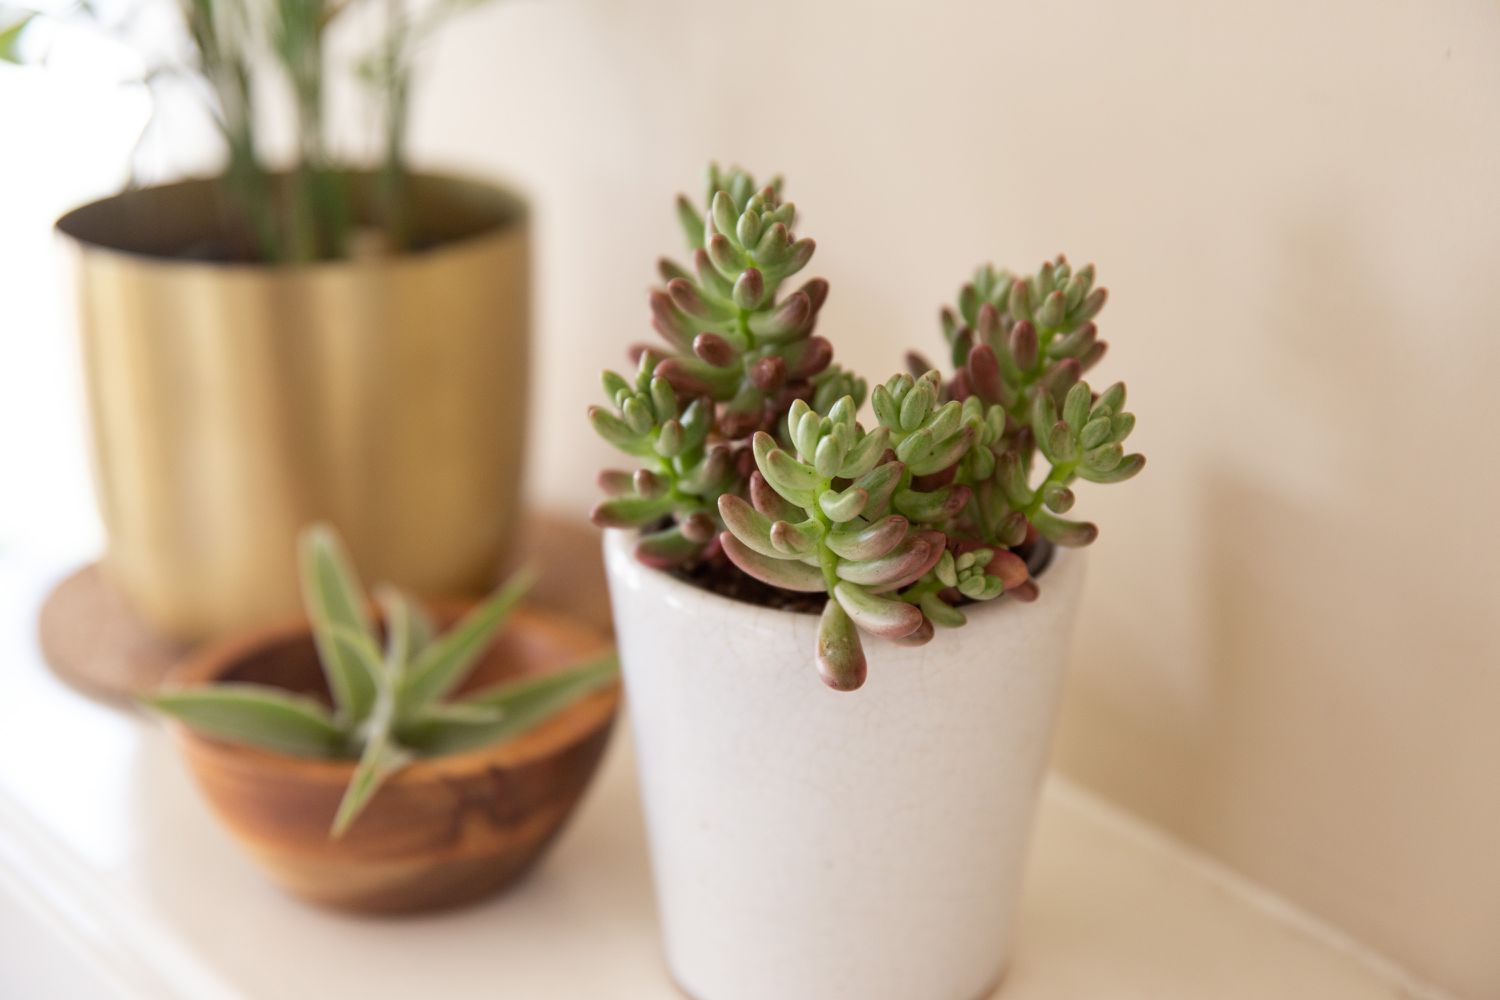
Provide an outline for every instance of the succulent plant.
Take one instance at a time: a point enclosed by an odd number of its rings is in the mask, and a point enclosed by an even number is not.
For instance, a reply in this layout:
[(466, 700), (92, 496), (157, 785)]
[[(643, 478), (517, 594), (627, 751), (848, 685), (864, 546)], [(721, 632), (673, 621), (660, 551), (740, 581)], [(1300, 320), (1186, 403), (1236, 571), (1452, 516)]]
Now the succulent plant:
[(161, 691), (147, 700), (151, 706), (208, 736), (298, 756), (358, 761), (333, 823), (332, 836), (342, 836), (384, 781), (415, 759), (470, 749), (512, 739), (615, 677), (618, 669), (613, 655), (540, 677), (502, 683), (452, 698), (533, 581), (529, 572), (519, 573), (441, 636), (420, 606), (394, 588), (377, 587), (376, 596), (383, 621), (383, 648), (364, 593), (336, 533), (321, 524), (305, 530), (299, 546), (304, 599), (332, 704), (267, 685), (231, 682)]
[(868, 431), (857, 419), (866, 383), (831, 365), (831, 350), (810, 329), (829, 289), (816, 278), (778, 304), (774, 287), (811, 256), (811, 241), (792, 237), (790, 204), (780, 203), (780, 180), (759, 191), (746, 173), (710, 170), (707, 214), (679, 199), (679, 213), (694, 249), (695, 275), (664, 263), (667, 290), (653, 293), (653, 318), (671, 351), (642, 350), (635, 384), (607, 372), (604, 383), (616, 410), (591, 409), (595, 429), (617, 447), (651, 464), (639, 473), (606, 472), (600, 481), (613, 496), (594, 510), (600, 525), (649, 527), (636, 548), (643, 561), (663, 567), (725, 562), (773, 588), (826, 595), (815, 654), (823, 680), (838, 691), (859, 688), (868, 672), (860, 631), (908, 644), (926, 643), (938, 627), (961, 627), (966, 605), (1002, 596), (1034, 601), (1039, 592), (1025, 557), (1046, 544), (1088, 545), (1098, 534), (1092, 523), (1068, 519), (1075, 480), (1118, 483), (1140, 472), (1145, 458), (1123, 450), (1134, 425), (1120, 382), (1097, 394), (1081, 377), (1105, 354), (1094, 319), (1107, 300), (1091, 265), (1074, 271), (1062, 256), (1024, 277), (982, 266), (940, 320), (955, 372), (947, 381), (921, 357), (869, 393), (875, 421)]
[(828, 290), (827, 282), (816, 277), (785, 293), (782, 286), (806, 267), (814, 252), (814, 240), (795, 236), (796, 206), (782, 200), (780, 178), (761, 188), (746, 171), (709, 169), (704, 209), (679, 196), (677, 209), (691, 253), (691, 269), (663, 258), (658, 267), (664, 284), (649, 294), (652, 323), (665, 344), (637, 347), (638, 367), (634, 383), (613, 372), (604, 373), (604, 389), (614, 408), (592, 407), (589, 414), (595, 429), (613, 445), (647, 463), (641, 472), (605, 471), (599, 481), (610, 497), (595, 508), (593, 519), (602, 526), (645, 528), (671, 515), (671, 524), (644, 535), (636, 553), (651, 565), (674, 566), (713, 554), (722, 525), (715, 505), (721, 494), (743, 492), (752, 465), (745, 441), (756, 432), (778, 428), (793, 400), (814, 401), (825, 407), (847, 393), (863, 399), (864, 383), (831, 364), (831, 345), (812, 333)]

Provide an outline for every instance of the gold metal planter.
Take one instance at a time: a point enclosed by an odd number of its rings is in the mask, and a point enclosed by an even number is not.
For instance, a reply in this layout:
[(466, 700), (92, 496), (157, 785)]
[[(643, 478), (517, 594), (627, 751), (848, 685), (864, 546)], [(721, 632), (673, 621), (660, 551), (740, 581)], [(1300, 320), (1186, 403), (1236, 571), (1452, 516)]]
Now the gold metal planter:
[(79, 208), (57, 223), (74, 258), (98, 497), (109, 541), (103, 565), (108, 577), (152, 627), (176, 639), (193, 640), (278, 618), (299, 606), (293, 541), (301, 525), (323, 517), (336, 523), (348, 541), (363, 575), (434, 596), (463, 596), (491, 585), (517, 519), (528, 375), (528, 222), (524, 202), (504, 190), (453, 178), (419, 177), (413, 181), (413, 219), (432, 247), (400, 255), (290, 267), (193, 261), (179, 254), (215, 231), (216, 187), (205, 180), (134, 191)]

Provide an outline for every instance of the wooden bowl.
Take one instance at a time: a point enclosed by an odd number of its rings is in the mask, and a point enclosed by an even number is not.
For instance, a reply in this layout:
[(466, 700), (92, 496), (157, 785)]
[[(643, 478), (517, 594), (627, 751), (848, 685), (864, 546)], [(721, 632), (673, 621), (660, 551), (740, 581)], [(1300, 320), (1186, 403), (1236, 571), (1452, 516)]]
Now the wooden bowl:
[[(572, 813), (602, 756), (620, 700), (618, 683), (590, 694), (514, 740), (486, 748), (419, 760), (388, 780), (341, 839), (332, 839), (328, 831), (353, 769), (353, 762), (301, 758), (208, 738), (180, 724), (171, 724), (186, 762), (217, 816), (281, 886), (307, 901), (337, 909), (368, 913), (402, 913), (456, 906), (477, 900), (508, 886), (536, 862)], [(261, 631), (203, 651), (178, 670), (173, 680), (184, 685), (223, 681), (253, 681), (329, 699), (310, 631), (305, 622)], [(513, 678), (546, 674), (607, 650), (609, 644), (597, 633), (557, 614), (518, 608), (464, 686), (466, 691)], [(437, 618), (450, 621), (458, 615), (449, 609)]]

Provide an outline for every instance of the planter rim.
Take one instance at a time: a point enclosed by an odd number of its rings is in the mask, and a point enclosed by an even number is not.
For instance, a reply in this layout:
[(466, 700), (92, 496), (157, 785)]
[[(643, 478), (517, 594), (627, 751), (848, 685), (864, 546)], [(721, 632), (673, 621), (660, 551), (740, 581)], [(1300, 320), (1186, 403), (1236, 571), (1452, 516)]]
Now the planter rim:
[[(607, 564), (618, 558), (656, 579), (656, 585), (666, 593), (668, 601), (684, 608), (701, 610), (706, 613), (722, 613), (755, 611), (804, 619), (817, 619), (817, 613), (778, 608), (730, 598), (680, 579), (670, 573), (644, 564), (635, 559), (631, 544), (637, 532), (628, 528), (610, 528), (604, 530)], [(1007, 608), (1025, 607), (1024, 602), (997, 600), (964, 606), (963, 613), (971, 619), (976, 615), (986, 618), (1008, 613)], [(1080, 558), (1080, 552), (1055, 545), (1039, 580), (1044, 580), (1047, 571)], [(1046, 592), (1044, 587), (1038, 600), (1046, 601)]]
[[(561, 745), (525, 751), (516, 749), (527, 733), (517, 739), (450, 754), (418, 758), (386, 780), (388, 785), (409, 785), (442, 781), (445, 776), (490, 768), (510, 768), (554, 755), (585, 739), (615, 716), (622, 695), (620, 680), (598, 689), (589, 697), (608, 696), (609, 705), (600, 722), (589, 725)], [(283, 771), (288, 778), (311, 783), (347, 784), (353, 774), (357, 761), (304, 757), (204, 736), (184, 723), (167, 718), (167, 727), (182, 741), (200, 746), (222, 757), (237, 757), (256, 769)], [(168, 686), (189, 687), (210, 683), (245, 658), (276, 645), (311, 636), (311, 625), (305, 617), (301, 617), (208, 645), (174, 669), (168, 679)], [(591, 628), (567, 616), (523, 605), (514, 610), (504, 628), (550, 633), (564, 644), (569, 633), (582, 632), (587, 636), (577, 644), (582, 648), (609, 649), (609, 641)], [(462, 612), (469, 605), (453, 602), (423, 602), (440, 618)], [(529, 732), (540, 733), (550, 723), (544, 722)]]
[[(197, 175), (120, 191), (77, 205), (60, 215), (52, 225), (55, 233), (91, 253), (120, 259), (139, 267), (165, 270), (204, 269), (225, 273), (265, 275), (296, 274), (330, 274), (379, 267), (399, 267), (433, 260), (507, 237), (530, 226), (530, 201), (520, 188), (503, 179), (485, 177), (462, 170), (436, 169), (411, 171), (409, 180), (488, 202), (486, 220), (469, 231), (441, 239), (427, 247), (378, 257), (327, 259), (300, 263), (201, 259), (121, 245), (122, 241), (113, 232), (109, 213), (131, 203), (148, 199), (193, 197), (218, 186), (223, 175)], [(357, 169), (344, 172), (361, 180), (375, 177), (375, 171)]]

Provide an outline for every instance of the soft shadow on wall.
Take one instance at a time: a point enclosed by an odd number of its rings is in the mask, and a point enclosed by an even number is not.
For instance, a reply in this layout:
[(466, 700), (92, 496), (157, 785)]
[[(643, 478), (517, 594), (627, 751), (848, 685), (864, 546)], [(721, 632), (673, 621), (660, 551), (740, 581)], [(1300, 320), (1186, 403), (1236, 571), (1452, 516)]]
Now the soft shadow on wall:
[(1493, 342), (1479, 333), (1440, 333), (1425, 302), (1395, 293), (1410, 276), (1358, 213), (1330, 212), (1327, 202), (1274, 225), (1281, 238), (1259, 285), (1268, 305), (1250, 308), (1233, 369), (1200, 404), (1209, 433), (1168, 450), (1174, 467), (1147, 470), (1171, 481), (1183, 532), (1192, 540), (1183, 575), (1169, 581), (1150, 571), (1161, 536), (1117, 531), (1100, 547), (1101, 577), (1154, 579), (1150, 591), (1095, 596), (1088, 605), (1059, 742), (1062, 766), (1184, 837), (1407, 963), (1424, 978), (1473, 983), (1476, 996), (1495, 989), (1491, 929), (1500, 928), (1500, 874), (1492, 850), (1500, 835), (1500, 798), (1491, 779), (1500, 744), (1493, 718), (1500, 703), (1500, 639), (1490, 626), (1500, 585), (1500, 529), (1464, 498), (1500, 497), (1500, 468), (1476, 459), (1473, 437), (1461, 430), (1482, 408), (1497, 357)]
[(538, 196), (538, 299), (531, 490), (542, 504), (581, 513), (593, 499), (592, 470), (611, 457), (587, 432), (581, 411), (598, 397), (597, 370), (647, 334), (644, 293), (658, 252), (680, 252), (670, 194), (693, 185), (707, 156), (784, 172), (819, 250), (812, 269), (834, 284), (822, 327), (844, 361), (873, 376), (896, 369), (908, 345), (937, 355), (936, 308), (979, 259), (1028, 268), (1059, 250), (1095, 262), (1114, 295), (1100, 325), (1113, 347), (1104, 375), (1128, 380), (1147, 472), (1125, 487), (1079, 491), (1079, 512), (1102, 524), (1057, 748), (1061, 767), (1461, 995), (1500, 995), (1493, 945), (1500, 922), (1500, 860), (1478, 845), (1500, 841), (1495, 715), (1500, 709), (1500, 651), (1492, 625), (1500, 531), (1484, 514), (1500, 504), (1490, 425), (1500, 250), (1500, 13), (1489, 0), (1371, 5), (1351, 0), (1206, 5), (1177, 0), (839, 5), (767, 0), (755, 8), (680, 0), (643, 4), (558, 0), (491, 7), (441, 44), (417, 120), (419, 146), (437, 160), (504, 167)]

